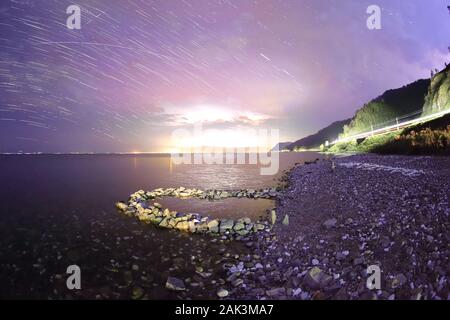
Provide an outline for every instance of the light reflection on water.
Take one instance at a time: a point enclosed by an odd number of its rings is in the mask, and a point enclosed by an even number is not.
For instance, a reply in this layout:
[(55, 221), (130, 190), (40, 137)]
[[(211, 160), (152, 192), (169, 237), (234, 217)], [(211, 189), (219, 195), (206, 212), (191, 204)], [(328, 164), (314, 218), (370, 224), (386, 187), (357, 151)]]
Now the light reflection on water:
[[(222, 244), (204, 236), (190, 236), (178, 232), (159, 229), (118, 214), (114, 207), (115, 201), (128, 199), (128, 195), (139, 189), (150, 190), (160, 187), (186, 187), (228, 189), (263, 188), (276, 185), (277, 179), (283, 171), (298, 162), (310, 161), (320, 156), (315, 153), (281, 153), (280, 158), (280, 170), (277, 176), (261, 176), (257, 165), (175, 165), (170, 173), (170, 157), (166, 155), (40, 155), (0, 156), (0, 198), (2, 205), (0, 211), (0, 233), (2, 237), (0, 279), (0, 298), (19, 298), (60, 299), (75, 298), (94, 299), (98, 297), (112, 299), (116, 298), (129, 299), (136, 286), (142, 289), (146, 297), (151, 299), (180, 298), (179, 293), (170, 292), (163, 287), (168, 276), (176, 276), (184, 279), (190, 277), (204, 285), (191, 289), (189, 295), (193, 298), (214, 298), (216, 287), (211, 282), (196, 278), (195, 268), (199, 265), (215, 273), (215, 277), (225, 277), (221, 263), (232, 262), (233, 255), (249, 253), (247, 248), (238, 242)], [(227, 217), (256, 216), (273, 205), (270, 201), (246, 199), (226, 199), (216, 202), (193, 199), (190, 203), (174, 199), (162, 199), (170, 208)], [(65, 286), (65, 271), (68, 265), (76, 263), (83, 271), (83, 290), (76, 293), (68, 292)], [(223, 247), (232, 254), (227, 258), (223, 256)], [(132, 264), (138, 265), (140, 270), (133, 270)], [(63, 275), (57, 281), (56, 274)]]
[(255, 221), (265, 217), (265, 211), (274, 207), (275, 204), (273, 200), (264, 199), (230, 198), (212, 201), (201, 199), (189, 199), (167, 198), (162, 199), (157, 201), (162, 204), (164, 208), (168, 208), (173, 211), (188, 213), (198, 213), (203, 216), (207, 216), (215, 218), (225, 218), (236, 219), (244, 217), (248, 217)]

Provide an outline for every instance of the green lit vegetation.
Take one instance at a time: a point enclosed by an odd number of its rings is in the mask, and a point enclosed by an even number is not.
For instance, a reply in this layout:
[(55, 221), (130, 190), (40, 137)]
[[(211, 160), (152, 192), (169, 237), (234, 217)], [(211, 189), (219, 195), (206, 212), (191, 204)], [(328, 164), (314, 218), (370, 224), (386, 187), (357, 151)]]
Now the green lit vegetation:
[(324, 151), (337, 153), (348, 152), (369, 152), (387, 154), (450, 154), (450, 115), (448, 114), (440, 118), (424, 123), (407, 128), (402, 131), (398, 131), (349, 142), (336, 144), (328, 148), (324, 148)]
[(371, 101), (358, 110), (351, 122), (343, 127), (343, 133), (339, 137), (345, 137), (365, 132), (371, 131), (373, 124), (377, 128), (394, 124), (395, 119), (419, 110), (423, 107), (430, 82), (430, 80), (419, 80), (401, 88), (386, 91), (383, 95)]
[(434, 76), (431, 81), (427, 96), (425, 100), (425, 104), (423, 110), (423, 114), (426, 115), (441, 111), (450, 108), (450, 65), (447, 65), (445, 69)]

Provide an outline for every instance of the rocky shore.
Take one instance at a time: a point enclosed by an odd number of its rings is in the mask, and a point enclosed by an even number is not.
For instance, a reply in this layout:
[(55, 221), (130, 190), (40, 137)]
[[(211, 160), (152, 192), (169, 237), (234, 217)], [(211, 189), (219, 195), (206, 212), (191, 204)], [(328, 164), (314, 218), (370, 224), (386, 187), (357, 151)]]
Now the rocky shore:
[[(180, 299), (195, 299), (201, 295), (221, 299), (415, 299), (449, 299), (449, 237), (450, 158), (431, 157), (378, 156), (369, 154), (315, 161), (296, 166), (281, 179), (279, 187), (257, 190), (203, 190), (182, 188), (157, 189), (149, 192), (139, 191), (131, 195), (127, 203), (118, 203), (117, 207), (125, 214), (156, 225), (205, 242), (221, 246), (220, 255), (209, 262), (195, 263), (195, 276), (170, 272), (165, 279), (165, 289)], [(155, 200), (165, 196), (184, 198), (195, 197), (211, 201), (231, 197), (261, 198), (276, 199), (277, 210), (269, 210), (266, 220), (257, 222), (244, 218), (231, 221), (178, 213), (162, 208)], [(368, 266), (380, 268), (380, 289), (367, 289)], [(229, 250), (235, 242), (244, 246), (238, 255)]]
[[(147, 192), (140, 190), (130, 195), (127, 203), (123, 202), (116, 202), (116, 209), (128, 216), (133, 216), (143, 222), (154, 225), (161, 228), (172, 229), (193, 233), (203, 233), (215, 236), (221, 235), (223, 239), (230, 238), (240, 240), (241, 236), (245, 236), (262, 231), (269, 231), (271, 226), (268, 219), (261, 221), (253, 221), (247, 217), (243, 217), (236, 220), (228, 219), (214, 219), (195, 213), (182, 213), (173, 211), (168, 208), (163, 209), (161, 204), (151, 201), (165, 197), (174, 197), (186, 199), (191, 198), (197, 198), (211, 201), (229, 198), (275, 199), (280, 193), (274, 188), (256, 190), (252, 189), (232, 190), (207, 190), (191, 189), (183, 187), (177, 188), (160, 188)], [(273, 225), (277, 213), (273, 210), (267, 210), (267, 215)]]
[[(253, 240), (253, 254), (258, 257), (257, 261), (250, 255), (237, 264), (242, 268), (229, 270), (228, 282), (234, 299), (449, 299), (449, 233), (450, 158), (440, 157), (420, 157), (357, 155), (349, 157), (318, 161), (314, 163), (293, 168), (287, 178), (290, 185), (279, 195), (277, 211), (279, 217), (288, 216), (288, 221), (278, 219), (270, 232), (256, 235), (257, 241)], [(368, 276), (366, 267), (375, 265), (381, 269), (381, 288), (369, 290), (366, 285)], [(237, 279), (241, 280), (239, 286), (233, 286)]]

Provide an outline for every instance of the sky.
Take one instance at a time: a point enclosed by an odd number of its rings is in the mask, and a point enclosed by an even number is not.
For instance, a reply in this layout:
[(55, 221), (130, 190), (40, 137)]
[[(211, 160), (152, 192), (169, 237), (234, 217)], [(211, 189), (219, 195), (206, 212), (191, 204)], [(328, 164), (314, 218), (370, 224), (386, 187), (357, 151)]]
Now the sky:
[[(178, 0), (65, 1), (3, 0), (0, 4), (0, 152), (165, 152), (173, 149), (172, 133), (180, 128), (193, 132), (195, 126), (219, 131), (208, 137), (208, 143), (225, 139), (231, 145), (241, 139), (239, 134), (229, 134), (223, 132), (251, 129), (279, 129), (280, 141), (293, 141), (315, 132), (333, 122), (351, 117), (357, 109), (386, 90), (402, 86), (421, 78), (429, 78), (431, 69), (442, 69), (445, 62), (450, 62), (449, 45), (450, 18), (445, 0), (382, 1), (378, 0)], [(368, 30), (366, 22), (368, 5), (381, 6), (381, 30)], [(81, 7), (81, 29), (69, 29), (66, 24), (68, 6), (73, 4)]]

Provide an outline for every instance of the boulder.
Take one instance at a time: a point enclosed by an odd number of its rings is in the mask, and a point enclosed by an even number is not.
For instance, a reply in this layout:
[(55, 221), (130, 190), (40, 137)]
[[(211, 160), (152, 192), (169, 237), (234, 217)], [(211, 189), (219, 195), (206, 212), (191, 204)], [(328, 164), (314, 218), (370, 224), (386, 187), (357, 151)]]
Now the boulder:
[(227, 231), (232, 229), (234, 224), (233, 220), (227, 220), (225, 219), (221, 221), (220, 226), (220, 232), (223, 233)]
[(175, 227), (177, 230), (186, 231), (186, 232), (190, 230), (189, 226), (189, 222), (187, 221), (180, 221), (182, 222), (178, 222)]
[(207, 224), (208, 228), (210, 229), (217, 228), (219, 225), (219, 221), (215, 219), (214, 220), (210, 220)]
[(220, 195), (221, 198), (228, 198), (230, 196), (228, 192), (227, 191), (223, 191)]
[(128, 207), (125, 203), (121, 202), (117, 202), (116, 204), (116, 208), (122, 211), (126, 211), (128, 208)]
[(169, 225), (170, 219), (166, 217), (166, 218), (163, 219), (159, 224), (159, 226), (165, 228), (169, 228)]
[(245, 229), (245, 225), (243, 223), (239, 222), (235, 224), (233, 228), (235, 231), (239, 231), (240, 230)]
[(251, 232), (245, 229), (242, 229), (235, 232), (239, 235), (244, 236), (250, 233)]
[(209, 231), (212, 233), (219, 233), (219, 227), (217, 226), (215, 227), (209, 228)]
[(191, 233), (195, 233), (197, 230), (197, 224), (195, 220), (192, 220), (188, 222), (189, 226), (189, 230)]
[(276, 222), (277, 217), (276, 212), (275, 210), (271, 210), (271, 214), (270, 216), (271, 218), (271, 222), (273, 226)]

